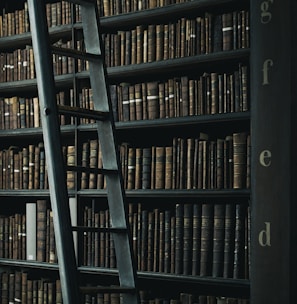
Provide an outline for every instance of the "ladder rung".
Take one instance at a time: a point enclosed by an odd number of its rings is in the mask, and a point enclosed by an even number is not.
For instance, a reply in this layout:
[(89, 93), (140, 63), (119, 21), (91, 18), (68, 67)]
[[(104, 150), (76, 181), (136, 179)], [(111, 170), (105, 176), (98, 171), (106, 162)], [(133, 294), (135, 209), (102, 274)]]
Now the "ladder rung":
[(127, 231), (127, 229), (126, 228), (108, 227), (97, 227), (79, 226), (72, 226), (72, 230), (74, 231), (81, 232), (103, 232), (120, 233), (126, 233)]
[(106, 293), (134, 293), (136, 292), (135, 288), (128, 287), (114, 286), (83, 286), (85, 287), (80, 287), (81, 292), (85, 294)]
[(58, 109), (60, 114), (66, 114), (78, 117), (84, 118), (88, 118), (98, 120), (107, 120), (107, 119), (109, 116), (109, 112), (105, 112), (101, 111), (91, 110), (78, 107), (62, 105), (58, 105)]
[(94, 168), (78, 166), (68, 166), (65, 168), (69, 171), (83, 172), (97, 174), (101, 174), (105, 175), (112, 174), (116, 174), (119, 172), (116, 170), (100, 168)]
[(68, 57), (72, 57), (77, 59), (97, 61), (102, 60), (102, 56), (98, 54), (94, 54), (86, 52), (73, 49), (65, 48), (62, 47), (52, 46), (52, 52), (59, 55)]

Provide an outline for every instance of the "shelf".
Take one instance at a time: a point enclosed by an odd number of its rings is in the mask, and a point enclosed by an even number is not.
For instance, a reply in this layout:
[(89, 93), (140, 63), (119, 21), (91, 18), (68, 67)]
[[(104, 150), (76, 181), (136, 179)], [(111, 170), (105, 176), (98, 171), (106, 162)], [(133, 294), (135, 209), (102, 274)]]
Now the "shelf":
[[(250, 284), (248, 280), (242, 279), (220, 278), (179, 275), (171, 274), (138, 271), (137, 273), (139, 281), (139, 288), (147, 288), (148, 284), (152, 287), (160, 289), (159, 292), (170, 289), (178, 291), (182, 290), (185, 292), (199, 292), (199, 290), (204, 291), (200, 294), (206, 294), (208, 293), (222, 296), (230, 296), (249, 297)], [(1, 266), (8, 266), (17, 268), (42, 269), (45, 271), (58, 271), (58, 265), (43, 262), (20, 260), (0, 259)], [(111, 269), (96, 267), (81, 266), (77, 269), (81, 272), (82, 276), (89, 276), (93, 277), (100, 274), (100, 278), (117, 277), (118, 273), (117, 269)]]
[[(207, 189), (203, 190), (197, 189), (183, 189), (179, 190), (163, 189), (159, 190), (153, 189), (140, 189), (138, 190), (125, 190), (127, 199), (134, 198), (140, 199), (141, 198), (149, 199), (153, 198), (160, 199), (169, 199), (195, 199), (224, 199), (228, 198), (237, 199), (248, 199), (250, 195), (250, 189)], [(0, 197), (42, 197), (49, 197), (49, 189), (42, 190), (44, 189), (22, 189), (18, 190), (0, 189)], [(102, 198), (106, 197), (107, 192), (103, 189), (86, 189), (77, 191), (73, 190), (69, 190), (69, 196), (74, 196), (75, 192), (76, 194), (82, 197), (95, 197)]]
[[(195, 73), (198, 73), (200, 68), (205, 69), (207, 65), (211, 64), (212, 66), (216, 65), (216, 69), (222, 64), (226, 64), (226, 61), (230, 62), (236, 62), (246, 60), (249, 58), (250, 49), (240, 49), (238, 50), (228, 51), (192, 56), (145, 63), (114, 67), (111, 67), (107, 69), (108, 80), (112, 83), (116, 83), (125, 79), (126, 82), (133, 80), (134, 82), (139, 81), (139, 76), (143, 76), (144, 71), (146, 79), (155, 78), (158, 74), (158, 78), (163, 77), (174, 72), (182, 74), (187, 72), (187, 70), (195, 68)], [(16, 91), (20, 94), (31, 92), (37, 94), (37, 86), (36, 79), (30, 79), (28, 80), (24, 80), (0, 83), (0, 92), (7, 95), (10, 94), (11, 96), (15, 95)], [(55, 76), (56, 86), (58, 88), (70, 88), (73, 84), (74, 79), (81, 80), (88, 80), (89, 76), (88, 70), (75, 74), (59, 75)]]
[(224, 8), (225, 10), (227, 5), (229, 8), (236, 9), (236, 7), (248, 7), (249, 2), (245, 0), (241, 1), (231, 0), (196, 0), (182, 3), (172, 4), (165, 7), (160, 7), (152, 9), (148, 9), (134, 12), (111, 16), (101, 18), (101, 26), (103, 31), (111, 30), (114, 28), (119, 28), (123, 29), (140, 24), (160, 23), (160, 19), (163, 22), (167, 20), (171, 20), (182, 17), (185, 15), (194, 14), (211, 10), (221, 9)]

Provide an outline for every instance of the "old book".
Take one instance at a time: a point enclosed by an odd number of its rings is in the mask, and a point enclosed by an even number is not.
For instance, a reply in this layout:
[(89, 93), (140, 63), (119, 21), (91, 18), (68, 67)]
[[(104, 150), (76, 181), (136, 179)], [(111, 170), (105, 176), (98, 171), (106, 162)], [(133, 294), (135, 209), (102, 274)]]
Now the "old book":
[(233, 49), (233, 18), (232, 13), (227, 12), (229, 13), (224, 13), (222, 16), (222, 35), (223, 43), (222, 50), (225, 51)]
[[(89, 160), (89, 164), (90, 168), (98, 168), (98, 148), (99, 150), (98, 140), (94, 139), (95, 140), (90, 140), (90, 149)], [(97, 174), (93, 173), (90, 173), (89, 176), (89, 189), (95, 189), (97, 185)]]
[(37, 144), (34, 148), (34, 179), (33, 188), (35, 189), (39, 189), (40, 187), (40, 148)]
[(192, 270), (192, 259), (193, 237), (193, 205), (191, 204), (184, 204), (184, 208), (183, 227), (183, 274), (187, 275), (191, 274)]
[(247, 134), (243, 132), (239, 132), (241, 133), (234, 133), (233, 136), (233, 188), (237, 189), (240, 188), (246, 188), (247, 165)]
[(165, 151), (165, 147), (156, 147), (155, 154), (156, 154), (155, 169), (155, 189), (164, 189), (165, 183), (165, 156), (166, 158)]
[(213, 244), (213, 227), (214, 217), (213, 219), (214, 206), (211, 204), (206, 203), (202, 205), (201, 222), (201, 237), (200, 260), (200, 276), (207, 276), (211, 275), (212, 270)]
[(29, 147), (29, 155), (28, 153), (29, 160), (28, 164), (29, 166), (28, 185), (28, 189), (34, 189), (34, 179), (35, 167), (35, 163), (34, 158), (35, 160), (35, 153), (34, 155), (35, 150), (35, 146), (32, 144), (30, 144)]
[(192, 230), (192, 261), (191, 274), (194, 275), (199, 275), (200, 273), (200, 258), (201, 234), (202, 208), (201, 204), (193, 204), (193, 209)]
[(142, 187), (142, 169), (143, 153), (143, 149), (141, 148), (135, 148), (135, 189), (141, 189)]
[(234, 171), (233, 164), (233, 137), (231, 136), (226, 136), (225, 140), (224, 141), (224, 189), (233, 188), (233, 169)]
[(130, 85), (128, 91), (129, 89), (129, 120), (136, 120), (136, 107), (135, 96), (135, 92), (134, 85)]
[(36, 236), (37, 249), (36, 256), (37, 261), (44, 262), (45, 260), (46, 241), (47, 221), (47, 201), (42, 199), (38, 199), (36, 205), (36, 216), (37, 220), (36, 227), (37, 227)]
[(153, 213), (154, 220), (153, 233), (153, 245), (152, 243), (153, 249), (153, 271), (156, 272), (159, 270), (159, 262), (160, 264), (159, 257), (159, 253), (160, 245), (159, 241), (160, 233), (160, 221), (159, 214), (160, 216), (160, 211), (158, 208), (154, 208)]
[[(67, 146), (67, 156), (66, 154), (67, 159), (66, 164), (70, 167), (75, 166), (76, 161), (75, 158), (75, 147), (74, 145), (71, 145)], [(70, 189), (74, 189), (75, 187), (75, 172), (72, 170), (67, 170), (67, 188)]]
[(224, 263), (223, 272), (223, 277), (226, 278), (232, 278), (233, 276), (234, 253), (235, 228), (235, 205), (233, 204), (226, 204), (225, 209), (225, 235), (224, 248), (224, 252), (223, 265)]
[(158, 83), (156, 82), (148, 82), (147, 85), (147, 97), (148, 115), (148, 119), (154, 119), (159, 118), (159, 100), (158, 87)]
[(129, 93), (129, 84), (127, 83), (123, 83), (121, 84), (122, 94), (122, 120), (125, 121), (129, 121), (130, 119), (130, 110)]
[(172, 189), (172, 184), (173, 166), (173, 148), (172, 146), (169, 146), (165, 147), (165, 169), (164, 167), (165, 175), (164, 188), (167, 189)]
[(176, 204), (175, 213), (175, 258), (174, 262), (175, 268), (174, 274), (182, 274), (183, 272), (183, 239), (184, 219), (183, 221), (184, 213), (184, 208), (183, 204)]
[(154, 255), (153, 257), (154, 251), (154, 232), (155, 222), (154, 224), (155, 219), (153, 211), (149, 211), (148, 216), (148, 233), (147, 252), (147, 270), (149, 271), (153, 271), (153, 266), (154, 260), (153, 262)]
[(143, 25), (137, 25), (136, 28), (136, 63), (138, 64), (143, 62), (143, 51), (144, 53), (143, 46), (143, 41), (144, 43), (143, 36)]
[[(90, 149), (90, 145), (89, 141), (82, 143), (82, 164), (81, 162), (82, 167), (86, 167), (86, 169), (89, 165)], [(89, 174), (86, 172), (82, 172), (81, 175), (81, 189), (87, 189), (89, 185)]]
[(135, 188), (135, 176), (136, 158), (136, 152), (135, 147), (128, 146), (128, 174), (127, 179), (128, 177), (127, 184), (127, 189), (130, 190)]
[(170, 240), (171, 236), (171, 216), (172, 218), (171, 210), (166, 209), (164, 215), (164, 267), (163, 271), (166, 273), (170, 273), (171, 256), (171, 252), (173, 249), (172, 247), (171, 249), (171, 244)]
[(154, 24), (150, 24), (148, 25), (147, 34), (147, 47), (147, 62), (152, 62), (156, 60), (156, 27)]
[(242, 278), (244, 278), (244, 271), (245, 267), (244, 263), (245, 259), (244, 260), (245, 248), (244, 250), (245, 244), (245, 230), (246, 210), (246, 206), (245, 206), (241, 204), (236, 204), (236, 212), (235, 223), (234, 256), (233, 278), (237, 279)]
[(215, 277), (222, 277), (223, 275), (224, 257), (224, 252), (225, 230), (225, 205), (223, 204), (215, 204), (214, 207), (214, 215), (213, 238), (213, 249), (212, 272), (212, 276)]
[(151, 189), (155, 189), (156, 185), (156, 146), (151, 146), (151, 173), (150, 177)]
[(138, 120), (142, 120), (143, 114), (143, 108), (142, 93), (141, 84), (135, 84), (135, 113), (136, 111), (135, 119)]
[(151, 148), (143, 148), (143, 153), (142, 172), (142, 189), (150, 189), (151, 187), (151, 168), (152, 156), (152, 152)]
[(193, 180), (194, 168), (194, 156), (195, 142), (194, 138), (188, 138), (187, 141), (187, 147), (186, 166), (187, 170), (186, 171), (186, 189), (190, 189), (194, 188)]
[(162, 24), (157, 24), (156, 27), (156, 61), (158, 61), (163, 60), (163, 56), (164, 52), (163, 48), (164, 34), (164, 25)]
[(141, 232), (140, 245), (141, 249), (140, 262), (140, 266), (139, 270), (146, 271), (148, 268), (148, 243), (149, 225), (150, 225), (148, 221), (149, 221), (149, 214), (148, 210), (142, 210), (141, 213)]

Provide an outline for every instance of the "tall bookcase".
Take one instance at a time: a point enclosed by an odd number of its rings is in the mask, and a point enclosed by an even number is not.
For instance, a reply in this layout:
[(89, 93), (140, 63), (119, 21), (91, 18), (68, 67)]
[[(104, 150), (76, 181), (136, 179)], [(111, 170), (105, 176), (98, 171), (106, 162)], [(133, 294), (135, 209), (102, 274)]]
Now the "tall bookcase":
[[(296, 10), (292, 2), (216, 0), (174, 1), (98, 1), (107, 68), (126, 192), (127, 212), (131, 229), (142, 303), (292, 303), (295, 278), (294, 252), (295, 231), (293, 224), (295, 215), (293, 162), (295, 133), (292, 123), (295, 111), (292, 99), (294, 95), (294, 66), (290, 56), (282, 56), (285, 48), (293, 58), (296, 42), (290, 39), (295, 28), (293, 15)], [(1, 195), (3, 203), (0, 207), (0, 253), (2, 298), (8, 290), (3, 287), (8, 279), (14, 287), (22, 274), (23, 282), (56, 297), (56, 303), (60, 303), (58, 269), (52, 233), (52, 216), (47, 185), (41, 131), (37, 108), (38, 101), (27, 12), (25, 2), (13, 0), (1, 3), (0, 43), (1, 55), (0, 96), (1, 108), (0, 153)], [(67, 179), (74, 222), (91, 226), (108, 224), (103, 176), (68, 173)], [(101, 278), (110, 283), (116, 281), (116, 262), (113, 257), (112, 241), (109, 236), (93, 232), (75, 236), (78, 263), (83, 279), (99, 283)], [(73, 120), (61, 116), (63, 142), (65, 146), (65, 163), (100, 167), (100, 146), (94, 139), (96, 130), (92, 121)], [(92, 108), (92, 93), (88, 88), (86, 62), (72, 62), (62, 57), (55, 57), (58, 102)], [(63, 2), (49, 1), (47, 13), (53, 43), (83, 49), (79, 11)], [(103, 297), (89, 297), (85, 298), (85, 303), (101, 303)], [(278, 48), (272, 33), (277, 34), (283, 48)], [(106, 303), (118, 303), (118, 297), (106, 298)], [(48, 222), (42, 222), (36, 214), (43, 213)], [(19, 233), (9, 235), (8, 225)], [(102, 197), (98, 197), (96, 188), (102, 189)], [(283, 151), (283, 146), (293, 147), (290, 151)], [(290, 82), (284, 78), (289, 70)], [(18, 293), (17, 287), (8, 294)], [(3, 242), (10, 236), (7, 246)], [(39, 247), (44, 243), (46, 251)]]

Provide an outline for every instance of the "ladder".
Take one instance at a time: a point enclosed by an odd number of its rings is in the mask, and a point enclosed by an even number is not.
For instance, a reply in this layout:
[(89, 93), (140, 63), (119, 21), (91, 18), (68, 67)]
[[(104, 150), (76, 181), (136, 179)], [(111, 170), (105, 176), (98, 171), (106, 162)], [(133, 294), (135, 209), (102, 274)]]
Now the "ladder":
[[(28, 0), (29, 16), (35, 65), (44, 143), (48, 170), (48, 176), (51, 204), (54, 216), (54, 223), (57, 253), (62, 293), (64, 304), (76, 304), (81, 303), (81, 293), (120, 293), (122, 304), (134, 304), (139, 303), (139, 294), (136, 287), (136, 273), (131, 246), (131, 237), (127, 221), (124, 202), (124, 193), (118, 153), (114, 135), (114, 124), (110, 99), (106, 81), (106, 71), (103, 60), (102, 43), (99, 31), (99, 18), (96, 0), (68, 0), (73, 4), (80, 5), (83, 31), (86, 52), (82, 52), (68, 49), (57, 49), (51, 46), (46, 15), (46, 0)], [(96, 119), (98, 137), (102, 151), (103, 168), (100, 172), (106, 176), (107, 194), (111, 227), (96, 228), (98, 232), (103, 231), (112, 233), (115, 249), (119, 281), (119, 286), (81, 286), (79, 271), (76, 261), (73, 236), (73, 231), (83, 227), (72, 227), (68, 199), (68, 192), (66, 178), (66, 170), (71, 170), (64, 164), (60, 134), (59, 114), (67, 114), (76, 117), (83, 117)], [(73, 107), (57, 105), (56, 98), (52, 56), (52, 52), (59, 52), (63, 55), (80, 59), (88, 60), (90, 84), (93, 94), (94, 110), (90, 110)], [(79, 167), (71, 169), (79, 171)], [(87, 226), (82, 228), (88, 230)]]

